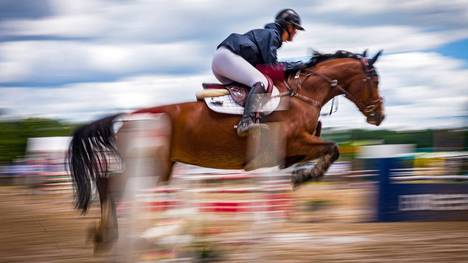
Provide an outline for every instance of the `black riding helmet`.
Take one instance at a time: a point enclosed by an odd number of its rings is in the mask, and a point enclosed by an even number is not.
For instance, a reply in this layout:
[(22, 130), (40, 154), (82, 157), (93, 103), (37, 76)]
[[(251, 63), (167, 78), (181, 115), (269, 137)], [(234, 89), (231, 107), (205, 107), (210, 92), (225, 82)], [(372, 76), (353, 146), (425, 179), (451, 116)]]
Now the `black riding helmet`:
[(283, 9), (277, 14), (275, 18), (275, 22), (279, 24), (282, 28), (286, 29), (287, 25), (292, 24), (296, 29), (301, 30), (305, 30), (301, 25), (301, 20), (297, 12), (292, 9)]

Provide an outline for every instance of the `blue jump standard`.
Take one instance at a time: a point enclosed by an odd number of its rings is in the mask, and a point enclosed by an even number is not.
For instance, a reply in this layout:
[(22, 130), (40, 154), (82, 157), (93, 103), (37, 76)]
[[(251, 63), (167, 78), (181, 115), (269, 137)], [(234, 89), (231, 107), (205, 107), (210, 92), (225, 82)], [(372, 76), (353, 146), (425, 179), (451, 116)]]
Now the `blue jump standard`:
[(377, 221), (385, 222), (406, 221), (423, 221), (462, 220), (468, 220), (468, 184), (464, 183), (408, 183), (394, 182), (391, 177), (391, 172), (393, 168), (398, 168), (399, 158), (383, 158), (378, 160), (379, 171), (379, 176), (377, 208)]

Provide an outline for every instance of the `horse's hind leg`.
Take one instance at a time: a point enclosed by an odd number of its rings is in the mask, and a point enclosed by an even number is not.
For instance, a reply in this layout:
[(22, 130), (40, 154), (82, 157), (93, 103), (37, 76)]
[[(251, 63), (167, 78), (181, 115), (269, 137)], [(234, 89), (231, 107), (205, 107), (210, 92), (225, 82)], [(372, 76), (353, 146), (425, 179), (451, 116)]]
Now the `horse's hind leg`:
[(322, 179), (325, 173), (329, 168), (334, 161), (338, 159), (339, 155), (339, 150), (335, 143), (322, 141), (319, 137), (311, 136), (306, 136), (303, 140), (299, 141), (300, 145), (300, 149), (304, 154), (305, 157), (303, 161), (313, 160), (319, 158), (317, 162), (313, 167), (305, 169), (299, 169), (293, 172), (291, 180), (294, 187), (296, 187), (306, 182), (311, 181), (317, 181)]
[(99, 194), (101, 211), (101, 218), (98, 226), (95, 226), (90, 229), (90, 233), (95, 245), (94, 248), (95, 252), (100, 252), (104, 251), (108, 249), (112, 246), (113, 242), (118, 238), (118, 228), (116, 210), (115, 201), (115, 197), (113, 194), (112, 188), (115, 187), (116, 182), (115, 177), (104, 177), (96, 179), (96, 183), (97, 189)]

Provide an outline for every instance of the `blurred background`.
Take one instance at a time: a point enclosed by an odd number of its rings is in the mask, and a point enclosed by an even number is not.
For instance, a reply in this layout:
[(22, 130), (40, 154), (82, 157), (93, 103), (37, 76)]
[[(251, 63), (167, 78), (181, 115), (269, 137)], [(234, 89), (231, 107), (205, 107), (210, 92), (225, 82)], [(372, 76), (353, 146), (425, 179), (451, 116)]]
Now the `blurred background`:
[[(404, 261), (440, 260), (447, 261), (468, 260), (467, 194), (457, 192), (456, 224), (439, 222), (406, 224), (368, 223), (376, 219), (381, 167), (368, 156), (369, 147), (386, 144), (389, 149), (405, 149), (389, 154), (398, 158), (398, 176), (411, 176), (408, 181), (433, 185), (440, 183), (466, 186), (467, 171), (468, 81), (468, 0), (438, 1), (427, 0), (397, 1), (383, 0), (354, 3), (343, 1), (237, 1), (191, 0), (161, 1), (89, 0), (83, 1), (61, 0), (0, 0), (0, 196), (0, 235), (5, 237), (0, 245), (0, 262), (26, 262), (34, 258), (46, 262), (107, 261), (107, 256), (93, 256), (92, 245), (86, 243), (86, 226), (97, 219), (98, 212), (93, 210), (85, 218), (73, 209), (73, 190), (64, 163), (70, 137), (75, 128), (89, 121), (111, 114), (156, 105), (193, 101), (203, 82), (217, 82), (211, 72), (211, 59), (217, 45), (232, 32), (242, 33), (270, 22), (281, 8), (293, 8), (301, 15), (306, 31), (298, 33), (294, 42), (284, 44), (278, 53), (280, 60), (307, 60), (313, 51), (333, 52), (339, 49), (361, 52), (368, 48), (371, 55), (383, 48), (385, 52), (376, 65), (380, 78), (380, 91), (385, 100), (386, 120), (378, 127), (368, 125), (360, 112), (346, 98), (339, 98), (338, 112), (322, 117), (324, 138), (338, 143), (341, 155), (323, 183), (309, 184), (295, 192), (287, 191), (286, 205), (282, 204), (271, 219), (282, 226), (274, 234), (255, 226), (255, 220), (249, 217), (249, 229), (260, 229), (257, 238), (262, 239), (268, 233), (273, 243), (254, 244), (248, 258), (272, 262), (293, 258), (298, 262), (309, 262), (311, 258), (332, 262), (341, 262), (342, 257), (359, 262), (398, 257)], [(233, 184), (237, 187), (250, 187), (259, 181), (241, 171), (221, 171), (181, 165), (177, 172), (181, 178), (188, 174), (222, 175), (233, 174), (243, 179)], [(229, 246), (245, 244), (246, 240), (220, 237), (212, 259), (232, 261), (243, 262), (242, 253)], [(178, 257), (174, 251), (150, 248), (140, 260), (152, 261)], [(252, 196), (234, 197), (223, 195), (197, 197), (204, 199), (217, 200), (248, 199)], [(202, 232), (237, 232), (231, 229), (237, 220), (217, 229)], [(209, 207), (204, 211), (213, 215), (219, 209), (232, 219), (232, 211)], [(267, 256), (265, 250), (286, 246)], [(409, 245), (414, 245), (413, 255), (405, 255)], [(168, 202), (156, 211), (170, 209)], [(329, 112), (331, 105), (324, 105), (323, 112)], [(446, 240), (442, 247), (436, 237)], [(297, 244), (308, 244), (302, 251)], [(450, 187), (444, 192), (455, 193)], [(174, 198), (167, 195), (158, 198)]]

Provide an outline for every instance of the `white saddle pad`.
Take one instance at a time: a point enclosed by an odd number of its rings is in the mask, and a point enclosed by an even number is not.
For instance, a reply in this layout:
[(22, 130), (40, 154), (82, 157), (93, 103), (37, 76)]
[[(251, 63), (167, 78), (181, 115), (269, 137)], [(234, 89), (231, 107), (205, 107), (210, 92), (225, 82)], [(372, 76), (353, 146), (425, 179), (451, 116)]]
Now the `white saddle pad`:
[[(224, 96), (214, 97), (210, 97), (204, 98), (205, 102), (210, 109), (216, 112), (221, 113), (238, 115), (242, 115), (245, 107), (240, 106), (234, 101), (230, 95), (226, 95)], [(260, 111), (267, 115), (276, 110), (280, 103), (280, 99), (279, 95), (279, 91), (274, 85), (272, 92), (271, 97), (269, 97), (267, 102), (263, 104), (263, 106)]]

